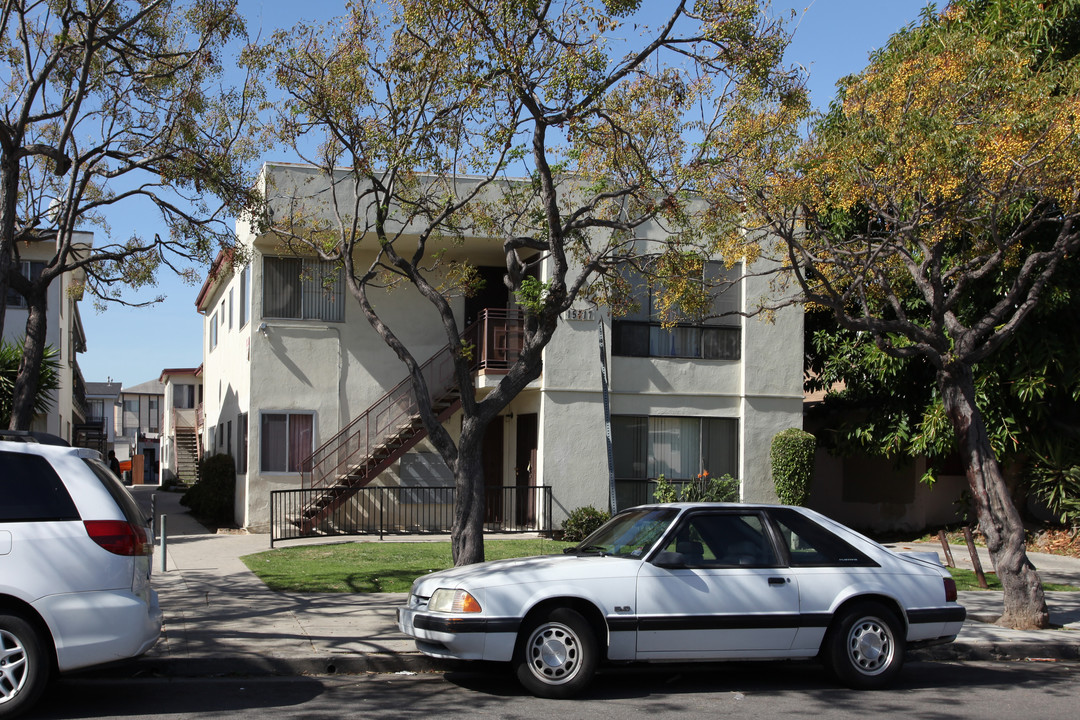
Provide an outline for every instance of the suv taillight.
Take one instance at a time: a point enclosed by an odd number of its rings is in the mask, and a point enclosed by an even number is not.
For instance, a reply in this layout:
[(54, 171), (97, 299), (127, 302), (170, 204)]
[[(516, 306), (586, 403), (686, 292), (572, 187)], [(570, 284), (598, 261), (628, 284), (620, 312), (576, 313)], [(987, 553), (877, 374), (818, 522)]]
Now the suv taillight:
[(955, 602), (958, 598), (956, 582), (953, 578), (947, 576), (944, 580), (946, 599), (947, 602)]
[(124, 556), (153, 555), (153, 546), (148, 540), (147, 534), (143, 528), (124, 521), (107, 520), (103, 521), (84, 521), (84, 525), (90, 538), (103, 548), (114, 554)]

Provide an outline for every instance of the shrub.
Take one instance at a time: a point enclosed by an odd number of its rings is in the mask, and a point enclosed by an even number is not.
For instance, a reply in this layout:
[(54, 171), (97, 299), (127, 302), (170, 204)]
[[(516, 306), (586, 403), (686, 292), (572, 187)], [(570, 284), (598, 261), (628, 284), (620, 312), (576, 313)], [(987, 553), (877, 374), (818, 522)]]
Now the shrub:
[(813, 435), (797, 428), (790, 428), (777, 433), (772, 441), (770, 454), (773, 480), (777, 495), (782, 504), (804, 506), (808, 499), (813, 470), (816, 439)]
[(673, 503), (678, 501), (679, 497), (678, 489), (666, 479), (665, 475), (661, 474), (657, 479), (653, 497), (657, 503)]
[(659, 503), (688, 502), (738, 502), (740, 493), (740, 481), (727, 474), (719, 477), (711, 477), (707, 471), (704, 471), (693, 480), (682, 484), (681, 489), (667, 480), (662, 474), (658, 477), (653, 495), (655, 501)]
[(740, 484), (738, 480), (726, 474), (719, 477), (710, 477), (706, 470), (692, 481), (684, 486), (681, 499), (685, 502), (737, 502), (739, 498)]
[(236, 478), (235, 463), (231, 456), (224, 454), (217, 454), (204, 459), (200, 466), (200, 478), (180, 499), (181, 504), (189, 508), (197, 518), (214, 524), (225, 525), (234, 523), (235, 486)]
[(579, 542), (596, 530), (611, 517), (607, 511), (599, 510), (590, 505), (578, 508), (572, 511), (562, 525), (564, 533), (564, 541)]

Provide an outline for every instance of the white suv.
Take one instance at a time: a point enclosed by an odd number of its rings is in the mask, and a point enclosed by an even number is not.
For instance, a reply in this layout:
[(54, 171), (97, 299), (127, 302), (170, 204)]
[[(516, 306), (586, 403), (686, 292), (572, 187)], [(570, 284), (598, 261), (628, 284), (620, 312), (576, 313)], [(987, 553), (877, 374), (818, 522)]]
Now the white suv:
[(150, 578), (153, 545), (146, 520), (130, 493), (93, 450), (37, 443), (31, 435), (0, 434), (0, 718), (9, 718), (31, 707), (54, 673), (135, 657), (151, 649), (160, 634), (162, 615)]

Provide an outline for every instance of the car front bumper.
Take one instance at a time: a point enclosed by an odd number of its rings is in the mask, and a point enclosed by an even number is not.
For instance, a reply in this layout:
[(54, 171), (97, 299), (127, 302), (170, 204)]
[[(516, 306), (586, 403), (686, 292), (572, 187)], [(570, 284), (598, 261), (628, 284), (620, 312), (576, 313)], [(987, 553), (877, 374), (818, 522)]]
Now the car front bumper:
[(418, 650), (432, 657), (467, 660), (510, 661), (512, 656), (520, 622), (517, 618), (488, 618), (480, 616), (458, 615), (430, 612), (406, 607), (397, 609), (397, 623), (400, 631), (415, 639)]

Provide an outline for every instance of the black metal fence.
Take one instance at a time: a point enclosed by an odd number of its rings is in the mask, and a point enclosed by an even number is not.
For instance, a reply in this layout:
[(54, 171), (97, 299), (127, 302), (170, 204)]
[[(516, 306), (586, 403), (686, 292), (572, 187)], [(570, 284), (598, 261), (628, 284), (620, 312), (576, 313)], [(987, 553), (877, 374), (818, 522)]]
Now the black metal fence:
[[(328, 517), (314, 524), (304, 519), (304, 513), (327, 489), (300, 489), (272, 491), (270, 507), (271, 547), (278, 541), (311, 537), (374, 535), (445, 534), (450, 532), (454, 520), (455, 487), (368, 487), (357, 490), (354, 496)], [(531, 532), (551, 529), (552, 507), (551, 488), (538, 486), (505, 486), (488, 488), (485, 492), (485, 531), (502, 533)]]

